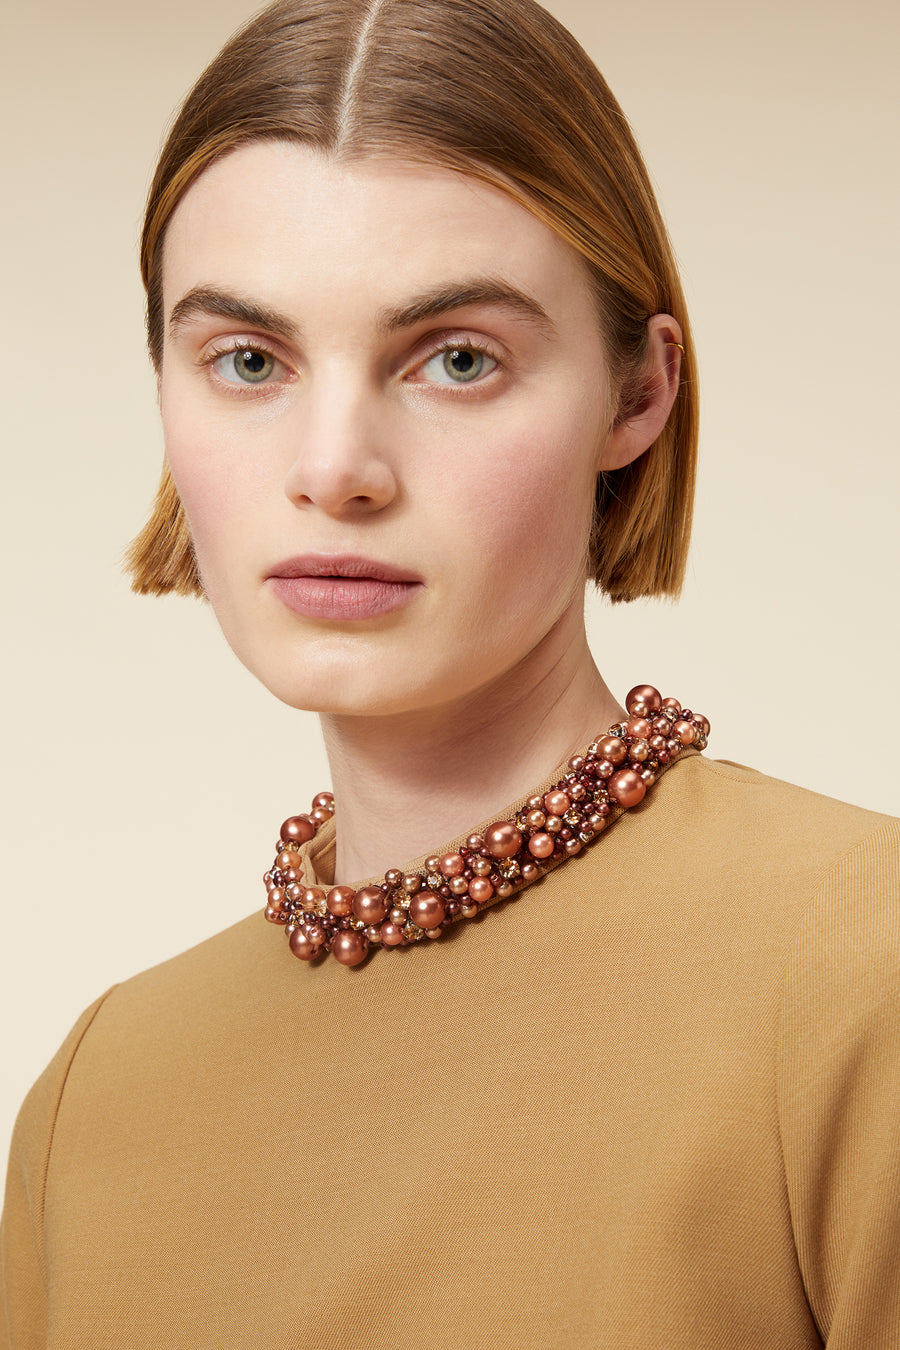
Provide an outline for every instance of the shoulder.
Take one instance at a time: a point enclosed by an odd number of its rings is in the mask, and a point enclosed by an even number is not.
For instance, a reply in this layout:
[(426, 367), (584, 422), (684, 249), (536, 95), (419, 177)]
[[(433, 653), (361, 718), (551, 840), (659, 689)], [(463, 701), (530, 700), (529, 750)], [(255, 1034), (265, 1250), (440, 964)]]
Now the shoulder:
[(889, 859), (897, 856), (899, 819), (833, 799), (730, 761), (716, 761), (697, 754), (664, 776), (659, 790), (667, 790), (684, 828), (690, 822), (691, 833), (708, 854), (715, 854), (734, 872), (773, 879), (779, 875), (811, 891), (823, 883), (830, 871), (859, 848)]

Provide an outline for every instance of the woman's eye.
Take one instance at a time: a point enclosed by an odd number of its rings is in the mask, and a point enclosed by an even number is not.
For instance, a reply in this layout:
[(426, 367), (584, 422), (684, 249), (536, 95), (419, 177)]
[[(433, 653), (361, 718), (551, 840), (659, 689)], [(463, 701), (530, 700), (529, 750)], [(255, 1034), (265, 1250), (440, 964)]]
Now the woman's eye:
[(221, 354), (212, 363), (218, 375), (228, 383), (260, 384), (268, 380), (278, 363), (272, 355), (260, 349), (244, 347)]
[(437, 353), (424, 363), (422, 368), (426, 378), (443, 385), (471, 383), (494, 370), (498, 363), (485, 352), (475, 348), (461, 347), (451, 347)]

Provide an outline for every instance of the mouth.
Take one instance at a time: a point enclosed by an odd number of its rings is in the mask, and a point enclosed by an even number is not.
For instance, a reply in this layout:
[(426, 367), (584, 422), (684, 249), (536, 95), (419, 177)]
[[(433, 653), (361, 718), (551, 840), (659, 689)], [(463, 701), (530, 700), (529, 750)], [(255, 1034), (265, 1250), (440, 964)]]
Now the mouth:
[(393, 565), (353, 555), (310, 554), (284, 560), (274, 565), (266, 577), (266, 582), (286, 607), (305, 617), (343, 622), (364, 620), (392, 612), (406, 605), (423, 588), (424, 582), (419, 575)]

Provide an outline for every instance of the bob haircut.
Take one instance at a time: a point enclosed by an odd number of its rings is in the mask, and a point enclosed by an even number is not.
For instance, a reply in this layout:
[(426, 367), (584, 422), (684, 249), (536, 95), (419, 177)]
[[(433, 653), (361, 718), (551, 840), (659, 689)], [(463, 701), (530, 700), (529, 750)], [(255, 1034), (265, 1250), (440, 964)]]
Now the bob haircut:
[[(236, 148), (261, 139), (296, 142), (341, 160), (386, 153), (460, 172), (508, 194), (583, 256), (596, 294), (599, 321), (608, 356), (614, 424), (641, 406), (648, 318), (661, 311), (673, 315), (684, 333), (683, 379), (666, 427), (649, 450), (624, 468), (598, 476), (588, 555), (588, 574), (613, 602), (680, 592), (690, 537), (698, 425), (696, 370), (684, 297), (670, 242), (642, 159), (623, 112), (597, 69), (570, 33), (533, 0), (279, 0), (250, 21), (225, 45), (188, 94), (163, 148), (150, 191), (140, 247), (150, 355), (158, 372), (163, 359), (164, 325), (161, 267), (166, 228), (175, 207), (204, 169)], [(187, 523), (171, 474), (165, 465), (152, 516), (125, 556), (134, 591), (203, 594)]]

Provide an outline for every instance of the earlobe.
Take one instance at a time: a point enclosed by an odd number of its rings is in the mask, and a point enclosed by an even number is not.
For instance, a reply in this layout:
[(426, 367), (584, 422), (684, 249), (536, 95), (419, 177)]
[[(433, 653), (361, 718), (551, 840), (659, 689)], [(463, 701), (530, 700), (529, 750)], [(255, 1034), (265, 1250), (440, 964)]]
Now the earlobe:
[(613, 426), (602, 449), (598, 464), (599, 471), (610, 472), (630, 464), (653, 445), (663, 430), (673, 407), (679, 386), (682, 356), (684, 352), (681, 327), (671, 315), (657, 314), (648, 321), (648, 339), (639, 397), (625, 417)]

